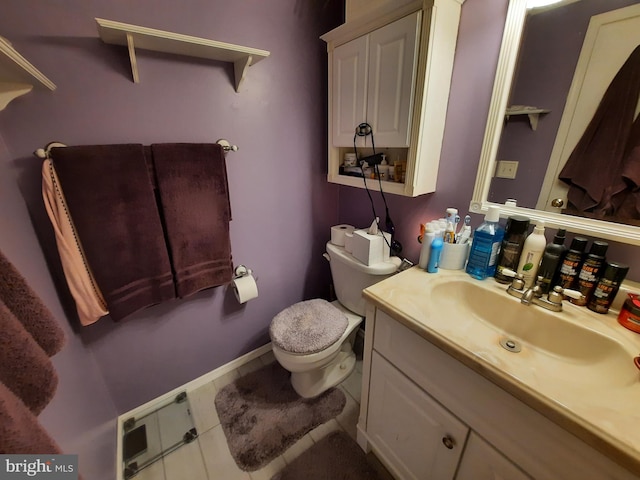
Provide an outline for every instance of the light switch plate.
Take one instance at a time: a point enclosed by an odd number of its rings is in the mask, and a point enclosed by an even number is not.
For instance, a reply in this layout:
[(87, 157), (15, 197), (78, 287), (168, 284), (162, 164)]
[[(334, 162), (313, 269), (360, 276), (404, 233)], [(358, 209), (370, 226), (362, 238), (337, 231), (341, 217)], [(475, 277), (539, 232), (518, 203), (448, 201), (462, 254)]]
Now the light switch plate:
[(518, 161), (498, 161), (497, 164), (496, 174), (495, 176), (499, 178), (515, 179), (518, 167)]

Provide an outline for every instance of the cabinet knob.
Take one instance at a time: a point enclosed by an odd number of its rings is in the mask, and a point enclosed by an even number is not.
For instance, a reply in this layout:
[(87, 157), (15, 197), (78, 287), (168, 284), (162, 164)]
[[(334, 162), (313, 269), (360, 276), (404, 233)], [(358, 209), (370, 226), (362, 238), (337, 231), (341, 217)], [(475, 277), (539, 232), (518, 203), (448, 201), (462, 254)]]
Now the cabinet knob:
[(455, 442), (450, 436), (446, 436), (442, 438), (442, 442), (446, 447), (448, 449), (452, 449), (454, 448)]
[(564, 200), (561, 198), (556, 198), (551, 201), (551, 206), (557, 208), (561, 208), (564, 204)]

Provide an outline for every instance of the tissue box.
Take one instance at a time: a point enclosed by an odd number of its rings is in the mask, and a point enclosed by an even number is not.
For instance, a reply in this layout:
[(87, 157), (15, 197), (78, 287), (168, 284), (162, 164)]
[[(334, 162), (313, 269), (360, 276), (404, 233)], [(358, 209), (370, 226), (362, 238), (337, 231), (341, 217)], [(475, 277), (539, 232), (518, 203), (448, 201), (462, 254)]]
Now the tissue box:
[[(391, 241), (391, 235), (382, 231), (375, 235), (370, 234), (365, 230), (354, 230), (351, 243), (352, 249), (352, 255), (361, 262), (367, 265), (371, 265), (389, 260), (390, 254), (390, 250), (389, 245)], [(384, 240), (386, 236), (387, 241)]]

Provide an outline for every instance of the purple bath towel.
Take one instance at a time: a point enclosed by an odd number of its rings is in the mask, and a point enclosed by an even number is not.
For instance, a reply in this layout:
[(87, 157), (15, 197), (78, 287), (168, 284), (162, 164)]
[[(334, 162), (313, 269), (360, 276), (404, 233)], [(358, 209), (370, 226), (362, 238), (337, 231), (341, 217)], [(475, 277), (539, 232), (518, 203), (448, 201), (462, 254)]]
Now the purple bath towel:
[(6, 386), (0, 383), (0, 454), (58, 454), (63, 453), (56, 443), (42, 427), (35, 416), (20, 399), (13, 394)]
[(172, 274), (160, 217), (142, 145), (124, 144), (65, 147), (51, 149), (52, 161), (64, 190), (68, 207), (90, 266), (106, 301), (111, 318), (117, 321), (134, 312), (151, 305), (175, 298)]
[(51, 313), (38, 296), (27, 283), (25, 279), (0, 250), (0, 299), (22, 324), (26, 330), (46, 353), (49, 357), (59, 352), (64, 344), (64, 333)]
[(0, 301), (0, 382), (8, 388), (36, 415), (40, 413), (53, 397), (58, 383), (58, 378), (51, 361), (47, 355), (4, 303)]
[(231, 216), (225, 161), (221, 145), (215, 144), (197, 144), (175, 143), (151, 145), (159, 195), (166, 229), (167, 242), (174, 271), (177, 296), (182, 298), (204, 289), (229, 283), (232, 278), (232, 262), (229, 231)]

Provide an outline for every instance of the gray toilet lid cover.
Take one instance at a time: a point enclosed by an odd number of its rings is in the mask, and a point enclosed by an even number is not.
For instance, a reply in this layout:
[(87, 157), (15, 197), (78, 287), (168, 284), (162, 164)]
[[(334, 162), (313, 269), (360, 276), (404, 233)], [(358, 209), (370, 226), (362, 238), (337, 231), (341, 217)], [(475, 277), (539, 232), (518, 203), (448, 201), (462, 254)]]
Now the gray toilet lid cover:
[(346, 315), (332, 304), (322, 299), (314, 299), (297, 303), (283, 310), (273, 318), (269, 331), (272, 342), (281, 349), (291, 353), (308, 354), (320, 352), (338, 341), (347, 329), (348, 321)]

